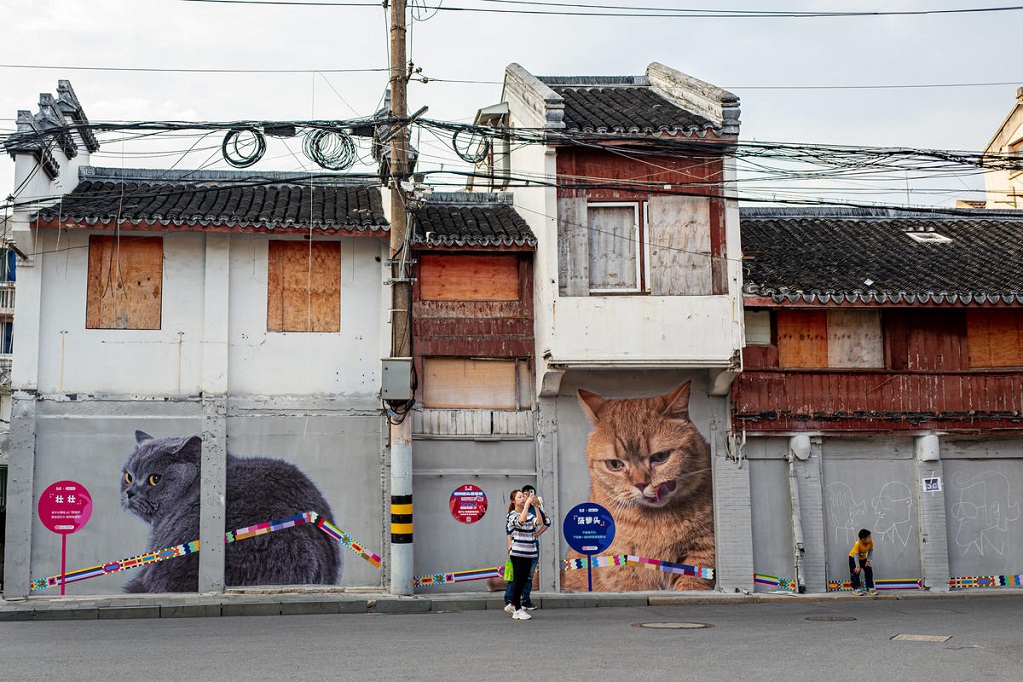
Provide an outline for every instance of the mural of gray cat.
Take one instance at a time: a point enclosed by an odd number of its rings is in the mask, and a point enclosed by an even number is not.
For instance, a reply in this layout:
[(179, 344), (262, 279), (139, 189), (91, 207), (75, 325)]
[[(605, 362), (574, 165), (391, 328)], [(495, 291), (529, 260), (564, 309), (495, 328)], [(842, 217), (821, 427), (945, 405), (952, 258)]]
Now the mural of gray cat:
[[(199, 539), (201, 443), (200, 435), (156, 438), (136, 430), (136, 448), (124, 464), (121, 482), (121, 507), (150, 525), (147, 551), (154, 551)], [(343, 557), (338, 543), (313, 525), (303, 525), (227, 544), (225, 560), (225, 582), (226, 586), (321, 584), (338, 584), (343, 570)], [(312, 511), (333, 521), (332, 509), (317, 486), (293, 464), (280, 459), (260, 457), (238, 457), (228, 453), (226, 467), (227, 504), (225, 532)], [(146, 565), (123, 588), (124, 592), (141, 593), (198, 591), (198, 553)]]

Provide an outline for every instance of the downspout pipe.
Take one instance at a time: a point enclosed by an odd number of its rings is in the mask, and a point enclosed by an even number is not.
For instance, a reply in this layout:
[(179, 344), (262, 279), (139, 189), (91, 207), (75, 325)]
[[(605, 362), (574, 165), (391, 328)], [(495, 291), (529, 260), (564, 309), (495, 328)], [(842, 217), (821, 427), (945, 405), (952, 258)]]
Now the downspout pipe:
[(800, 594), (805, 593), (806, 589), (804, 563), (805, 548), (802, 529), (800, 500), (796, 470), (796, 460), (804, 461), (810, 456), (810, 436), (801, 435), (790, 438), (788, 457), (788, 476), (791, 512), (791, 522), (793, 545), (794, 565), (798, 590)]

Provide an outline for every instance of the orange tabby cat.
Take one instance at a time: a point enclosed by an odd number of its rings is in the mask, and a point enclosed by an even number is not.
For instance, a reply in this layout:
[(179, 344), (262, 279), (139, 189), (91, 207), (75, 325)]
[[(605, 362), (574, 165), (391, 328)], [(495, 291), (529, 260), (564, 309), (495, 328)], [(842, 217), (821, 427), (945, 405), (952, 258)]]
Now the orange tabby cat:
[[(605, 399), (581, 388), (578, 393), (581, 406), (594, 427), (586, 446), (591, 485), (589, 500), (608, 508), (616, 522), (616, 533), (611, 547), (602, 554), (627, 554), (708, 568), (715, 566), (710, 448), (689, 418), (690, 381), (667, 395), (632, 399)], [(713, 580), (662, 572), (639, 567), (601, 567), (593, 570), (593, 590), (611, 591), (712, 589)], [(573, 570), (562, 573), (562, 589), (587, 590), (587, 570)], [(570, 550), (569, 558), (583, 556)]]

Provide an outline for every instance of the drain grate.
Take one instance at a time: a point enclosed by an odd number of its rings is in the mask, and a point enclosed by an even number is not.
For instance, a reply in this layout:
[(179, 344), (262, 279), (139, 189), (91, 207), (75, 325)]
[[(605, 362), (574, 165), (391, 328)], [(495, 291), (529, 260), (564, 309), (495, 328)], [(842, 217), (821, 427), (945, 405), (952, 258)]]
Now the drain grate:
[(649, 622), (647, 623), (634, 623), (633, 627), (653, 629), (683, 630), (712, 628), (714, 626), (706, 623), (686, 622)]
[(898, 634), (890, 638), (893, 641), (905, 641), (928, 642), (944, 642), (949, 640), (953, 636), (937, 635), (907, 634)]
[(857, 617), (847, 616), (810, 616), (805, 618), (805, 620), (819, 622), (844, 622), (857, 620)]

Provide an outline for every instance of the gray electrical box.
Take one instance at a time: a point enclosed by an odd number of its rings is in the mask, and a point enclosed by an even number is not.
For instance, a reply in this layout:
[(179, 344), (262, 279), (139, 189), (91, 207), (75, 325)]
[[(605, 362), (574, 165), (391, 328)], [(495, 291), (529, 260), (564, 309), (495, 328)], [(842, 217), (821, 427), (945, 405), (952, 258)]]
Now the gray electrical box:
[(411, 376), (412, 358), (383, 358), (382, 363), (382, 374), (381, 399), (385, 401), (402, 401), (412, 399), (411, 382)]

